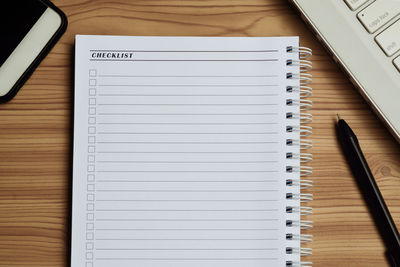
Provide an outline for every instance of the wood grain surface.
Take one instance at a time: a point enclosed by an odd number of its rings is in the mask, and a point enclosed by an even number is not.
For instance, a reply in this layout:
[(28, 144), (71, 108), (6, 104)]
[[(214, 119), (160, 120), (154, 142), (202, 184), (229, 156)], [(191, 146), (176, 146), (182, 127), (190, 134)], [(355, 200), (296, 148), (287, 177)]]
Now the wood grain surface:
[(69, 25), (66, 33), (13, 100), (0, 106), (0, 266), (67, 266), (69, 259), (69, 245), (71, 202), (71, 165), (73, 77), (73, 55), (74, 35), (79, 34), (208, 36), (278, 36), (299, 35), (303, 45), (313, 49), (314, 77), (313, 139), (314, 195), (314, 214), (309, 218), (314, 221), (312, 249), (314, 255), (304, 258), (317, 266), (389, 266), (385, 258), (383, 244), (354, 181), (336, 140), (334, 124), (338, 112), (353, 127), (396, 223), (400, 225), (400, 146), (394, 140), (291, 7), (286, 0), (205, 0), (193, 1), (145, 0), (115, 0), (100, 1), (78, 0), (56, 0), (55, 4), (65, 12), (69, 20)]

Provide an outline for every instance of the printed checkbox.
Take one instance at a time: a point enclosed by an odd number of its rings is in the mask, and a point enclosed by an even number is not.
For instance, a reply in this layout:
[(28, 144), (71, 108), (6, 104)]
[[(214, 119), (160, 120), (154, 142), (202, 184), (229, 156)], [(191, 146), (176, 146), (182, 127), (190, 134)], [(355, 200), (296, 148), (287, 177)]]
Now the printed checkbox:
[(87, 206), (87, 211), (94, 211), (94, 204), (92, 203), (88, 203)]
[(96, 132), (96, 127), (88, 127), (88, 133), (91, 134), (95, 134)]
[(92, 77), (96, 77), (97, 75), (97, 71), (94, 69), (90, 69), (89, 72), (89, 76)]
[(91, 143), (92, 144), (96, 142), (96, 140), (95, 136), (89, 136), (88, 139), (88, 143)]
[(88, 152), (91, 153), (95, 153), (95, 146), (88, 146)]
[(94, 172), (95, 170), (95, 166), (93, 165), (88, 165), (87, 169), (89, 173), (90, 172)]
[(89, 95), (92, 96), (96, 96), (97, 92), (95, 88), (90, 88), (89, 91)]
[(96, 105), (96, 98), (89, 98), (89, 105)]
[(87, 191), (94, 191), (95, 188), (94, 184), (88, 184), (87, 187)]
[(93, 250), (94, 248), (94, 244), (90, 242), (89, 242), (87, 243), (86, 244), (86, 250)]
[(88, 260), (92, 260), (93, 258), (93, 253), (91, 252), (87, 252), (86, 255), (86, 259)]
[(84, 267), (93, 267), (93, 265), (94, 267), (93, 262), (86, 262), (86, 266)]
[(86, 228), (88, 230), (93, 230), (94, 228), (94, 224), (92, 223), (87, 223)]
[(94, 233), (90, 232), (88, 233), (86, 233), (86, 239), (89, 240), (93, 240), (94, 238)]
[(93, 155), (88, 155), (88, 162), (95, 162), (95, 156)]
[(90, 201), (94, 201), (95, 197), (94, 194), (88, 194), (87, 196), (87, 200)]
[(93, 174), (88, 174), (87, 176), (87, 180), (88, 182), (92, 182), (95, 181), (95, 175)]
[(88, 111), (89, 115), (95, 115), (96, 113), (96, 108), (92, 107), (90, 107)]
[(89, 117), (88, 119), (88, 123), (91, 124), (96, 124), (96, 117)]
[(89, 82), (89, 86), (96, 86), (97, 84), (97, 80), (95, 79), (90, 79)]
[(87, 220), (90, 221), (94, 221), (94, 213), (87, 213)]

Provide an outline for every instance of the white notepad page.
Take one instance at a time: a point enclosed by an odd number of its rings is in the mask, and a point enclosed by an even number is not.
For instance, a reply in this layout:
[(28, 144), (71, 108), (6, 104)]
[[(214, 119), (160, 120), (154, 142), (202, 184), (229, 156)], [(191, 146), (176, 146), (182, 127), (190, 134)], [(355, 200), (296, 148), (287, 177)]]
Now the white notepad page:
[[(298, 59), (298, 55), (285, 51), (288, 46), (299, 47), (298, 37), (253, 38), (239, 37), (152, 37), (87, 36), (76, 36), (75, 80), (72, 238), (71, 263), (74, 267), (136, 266), (145, 267), (283, 267), (287, 258), (299, 262), (301, 258), (296, 250), (292, 255), (286, 255), (286, 247), (299, 247), (299, 241), (287, 241), (285, 236), (288, 231), (287, 219), (299, 220), (298, 213), (288, 214), (285, 209), (288, 205), (299, 206), (299, 200), (286, 200), (286, 178), (298, 178), (298, 172), (286, 173), (286, 165), (300, 166), (298, 160), (286, 159), (286, 152), (299, 153), (298, 147), (286, 145), (287, 138), (300, 139), (297, 131), (288, 134), (286, 112), (299, 112), (299, 105), (287, 106), (286, 99), (299, 100), (298, 91), (286, 92), (286, 86), (299, 84), (299, 80), (286, 78), (288, 72), (299, 73), (299, 67), (285, 65), (288, 59)], [(290, 233), (299, 234), (299, 225), (290, 227)], [(289, 124), (298, 128), (299, 119), (292, 119)]]

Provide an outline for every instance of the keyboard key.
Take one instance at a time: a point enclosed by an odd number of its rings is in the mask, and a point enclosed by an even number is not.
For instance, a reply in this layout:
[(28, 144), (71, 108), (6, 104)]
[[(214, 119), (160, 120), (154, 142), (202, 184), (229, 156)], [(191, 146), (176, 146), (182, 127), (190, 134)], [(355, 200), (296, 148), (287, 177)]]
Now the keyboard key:
[(400, 73), (400, 56), (396, 58), (396, 60), (395, 58), (393, 62), (396, 67), (399, 71)]
[(369, 0), (344, 0), (351, 10), (353, 10), (353, 11), (357, 9), (362, 5), (368, 1)]
[(373, 33), (375, 32), (393, 18), (400, 13), (400, 0), (377, 0), (360, 12), (357, 16), (369, 33)]
[(391, 56), (399, 50), (400, 50), (400, 20), (396, 22), (383, 32), (376, 37), (376, 41), (381, 47), (386, 54), (387, 56)]

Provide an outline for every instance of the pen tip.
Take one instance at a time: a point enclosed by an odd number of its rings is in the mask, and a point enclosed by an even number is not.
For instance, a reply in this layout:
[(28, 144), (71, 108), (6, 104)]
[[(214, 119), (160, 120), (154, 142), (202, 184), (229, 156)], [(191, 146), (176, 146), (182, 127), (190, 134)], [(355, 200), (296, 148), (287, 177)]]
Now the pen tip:
[(341, 120), (341, 118), (339, 114), (337, 114), (338, 120)]

